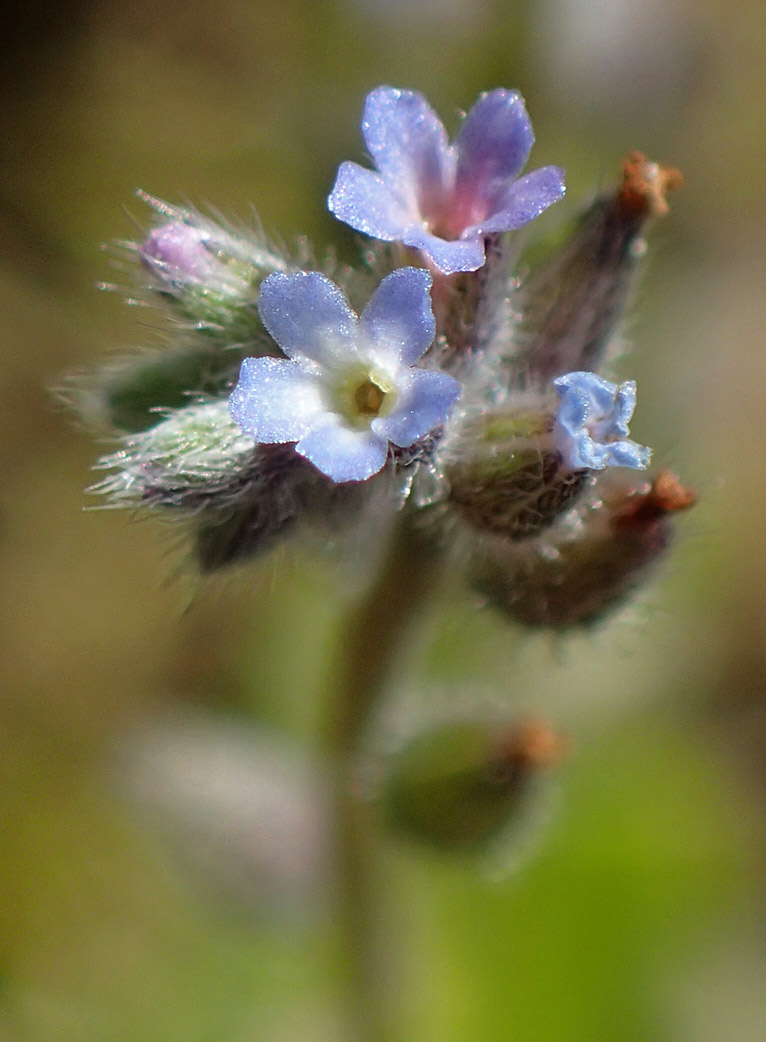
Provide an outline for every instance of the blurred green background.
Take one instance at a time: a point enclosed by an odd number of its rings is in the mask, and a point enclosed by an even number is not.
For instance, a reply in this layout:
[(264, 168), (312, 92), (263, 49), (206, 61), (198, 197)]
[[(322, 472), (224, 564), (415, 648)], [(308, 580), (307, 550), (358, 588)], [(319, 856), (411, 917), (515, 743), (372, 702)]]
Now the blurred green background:
[[(156, 316), (95, 287), (123, 279), (100, 244), (133, 235), (145, 216), (134, 189), (247, 216), (254, 205), (268, 231), (290, 243), (303, 233), (353, 259), (355, 237), (326, 214), (324, 201), (340, 160), (364, 158), (358, 124), (365, 92), (381, 82), (423, 90), (451, 128), (479, 91), (500, 85), (522, 89), (538, 135), (532, 164), (560, 163), (570, 191), (548, 228), (614, 175), (622, 152), (635, 147), (684, 171), (688, 182), (656, 230), (627, 333), (634, 350), (620, 371), (641, 385), (634, 434), (702, 494), (658, 583), (602, 631), (559, 641), (514, 633), (457, 591), (432, 612), (426, 651), (413, 668), (402, 710), (511, 704), (545, 713), (571, 737), (572, 753), (526, 826), (523, 845), (490, 863), (453, 862), (391, 843), (380, 855), (391, 984), (402, 1041), (758, 1042), (766, 1037), (766, 818), (766, 565), (761, 451), (766, 441), (764, 192), (766, 8), (756, 0), (733, 7), (718, 0), (525, 0), (224, 0), (219, 4), (140, 0), (17, 1), (5, 9), (0, 68), (0, 291), (4, 329), (0, 378), (0, 1042), (335, 1042), (335, 992), (321, 882), (321, 837), (268, 766), (288, 741), (308, 757), (315, 748), (323, 670), (344, 604), (335, 570), (295, 546), (204, 588), (177, 574), (179, 551), (169, 531), (113, 513), (82, 511), (98, 447), (57, 408), (47, 390), (64, 374), (118, 349), (157, 341)], [(262, 809), (265, 837), (250, 826)]]

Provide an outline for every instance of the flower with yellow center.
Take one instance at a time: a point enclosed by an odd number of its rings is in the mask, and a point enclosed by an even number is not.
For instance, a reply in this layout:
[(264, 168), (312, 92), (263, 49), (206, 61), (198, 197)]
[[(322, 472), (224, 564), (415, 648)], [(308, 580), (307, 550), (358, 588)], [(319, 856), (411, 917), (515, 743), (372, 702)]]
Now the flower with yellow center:
[(267, 357), (245, 359), (229, 403), (231, 416), (258, 443), (295, 443), (295, 449), (335, 482), (365, 480), (384, 468), (390, 444), (407, 449), (443, 425), (460, 393), (460, 384), (447, 374), (415, 365), (434, 340), (435, 324), (430, 301), (431, 274), (419, 268), (399, 268), (383, 280), (358, 318), (339, 287), (318, 272), (270, 275), (262, 284), (258, 307), (264, 326), (287, 357), (281, 359)]

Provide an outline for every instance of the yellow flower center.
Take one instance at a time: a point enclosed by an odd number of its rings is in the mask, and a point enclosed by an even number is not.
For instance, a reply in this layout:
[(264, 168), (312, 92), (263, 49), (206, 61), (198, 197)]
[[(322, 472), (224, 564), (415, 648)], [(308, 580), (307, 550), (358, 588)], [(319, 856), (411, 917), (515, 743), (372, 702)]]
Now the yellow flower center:
[(366, 429), (375, 418), (387, 415), (392, 409), (396, 399), (395, 391), (389, 379), (383, 373), (369, 370), (366, 366), (360, 365), (346, 372), (341, 382), (335, 387), (334, 402), (335, 407), (352, 426), (361, 429)]
[(386, 392), (376, 383), (369, 379), (357, 387), (354, 393), (354, 400), (356, 408), (360, 416), (365, 415), (373, 418), (378, 416), (382, 406), (386, 397)]

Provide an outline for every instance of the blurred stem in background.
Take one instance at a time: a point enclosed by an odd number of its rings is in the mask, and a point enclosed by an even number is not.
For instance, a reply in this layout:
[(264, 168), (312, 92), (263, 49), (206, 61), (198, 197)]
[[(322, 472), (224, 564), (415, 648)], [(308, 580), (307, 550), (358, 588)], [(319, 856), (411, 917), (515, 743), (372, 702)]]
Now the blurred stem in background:
[(397, 1035), (381, 955), (386, 946), (379, 943), (381, 886), (376, 876), (377, 856), (370, 801), (365, 800), (362, 756), (367, 726), (384, 693), (404, 645), (417, 625), (416, 618), (438, 582), (439, 556), (405, 515), (398, 518), (375, 578), (351, 609), (340, 636), (328, 680), (328, 720), (326, 742), (330, 771), (330, 828), (340, 976), (349, 1024), (348, 1037), (359, 1042), (383, 1042)]

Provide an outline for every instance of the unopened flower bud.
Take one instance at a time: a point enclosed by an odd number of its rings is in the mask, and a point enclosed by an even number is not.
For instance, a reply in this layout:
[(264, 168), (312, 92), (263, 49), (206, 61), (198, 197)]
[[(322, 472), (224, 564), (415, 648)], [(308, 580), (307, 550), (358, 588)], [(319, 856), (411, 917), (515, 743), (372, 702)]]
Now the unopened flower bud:
[(112, 506), (140, 507), (146, 504), (195, 509), (208, 491), (232, 480), (248, 466), (253, 454), (253, 444), (229, 417), (227, 403), (193, 405), (174, 411), (153, 428), (123, 438), (121, 449), (102, 458), (96, 468), (114, 472), (91, 490), (108, 495)]
[[(183, 284), (208, 280), (219, 274), (217, 267), (225, 277), (227, 273), (224, 265), (216, 260), (209, 234), (197, 227), (180, 221), (174, 221), (153, 229), (141, 245), (140, 254), (145, 265), (162, 279)], [(222, 282), (224, 286), (229, 283), (235, 288), (231, 281), (224, 278)]]
[(553, 524), (571, 505), (587, 482), (587, 469), (573, 470), (567, 465), (553, 440), (555, 416), (549, 411), (510, 414), (491, 414), (481, 417), (463, 432), (465, 454), (448, 466), (449, 502), (462, 518), (478, 529), (513, 540), (529, 538)]
[(630, 152), (623, 161), (622, 181), (613, 192), (597, 198), (585, 213), (572, 238), (539, 270), (533, 273), (522, 287), (520, 299), (523, 335), (522, 346), (518, 361), (531, 373), (548, 379), (573, 370), (598, 370), (626, 303), (636, 263), (644, 252), (641, 234), (647, 219), (667, 213), (666, 193), (680, 185), (683, 180), (679, 171), (657, 165), (638, 152)]
[(270, 273), (289, 270), (285, 260), (266, 247), (257, 233), (235, 234), (193, 211), (179, 210), (140, 192), (143, 199), (166, 220), (150, 232), (138, 247), (138, 254), (146, 270), (151, 273), (157, 290), (176, 303), (182, 312), (202, 331), (225, 333), (229, 343), (251, 339), (263, 333), (255, 307), (260, 282)]
[(178, 409), (153, 428), (124, 438), (122, 449), (103, 458), (97, 466), (112, 472), (89, 491), (107, 496), (109, 506), (172, 511), (186, 522), (192, 538), (192, 553), (201, 572), (211, 572), (266, 551), (298, 521), (308, 519), (318, 525), (337, 527), (359, 504), (358, 486), (336, 485), (287, 445), (255, 445), (230, 417), (226, 401)]
[(627, 594), (645, 578), (647, 570), (664, 556), (674, 534), (670, 515), (694, 506), (697, 497), (668, 470), (660, 471), (649, 484), (628, 484), (625, 477), (609, 477), (600, 498), (591, 503), (570, 531), (565, 531), (559, 540), (538, 548), (534, 555), (519, 556), (512, 546), (497, 541), (484, 549), (473, 565), (473, 584), (487, 597), (489, 602), (515, 620), (525, 624), (560, 629), (597, 622), (621, 603)]
[(187, 339), (159, 350), (151, 350), (120, 358), (110, 362), (97, 371), (72, 377), (62, 389), (60, 394), (90, 426), (135, 434), (157, 425), (169, 411), (183, 408), (196, 398), (220, 395), (235, 381), (243, 354), (237, 349), (226, 349), (202, 339)]
[(522, 810), (531, 784), (541, 770), (559, 762), (563, 751), (563, 741), (545, 723), (529, 722), (511, 726), (472, 722), (449, 724), (419, 737), (405, 747), (394, 762), (385, 789), (385, 804), (389, 821), (394, 830), (443, 850), (460, 851), (480, 850), (508, 827)]

